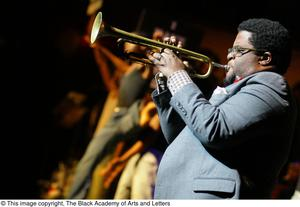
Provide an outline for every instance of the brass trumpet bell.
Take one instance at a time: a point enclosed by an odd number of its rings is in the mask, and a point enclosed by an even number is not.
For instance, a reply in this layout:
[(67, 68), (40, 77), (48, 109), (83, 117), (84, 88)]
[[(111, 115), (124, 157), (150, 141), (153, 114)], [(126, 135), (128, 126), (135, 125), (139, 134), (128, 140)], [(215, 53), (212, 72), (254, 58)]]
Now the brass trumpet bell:
[[(102, 18), (102, 12), (98, 12), (93, 23), (90, 40), (91, 40), (91, 44), (95, 43), (97, 39), (107, 36), (113, 36), (111, 37), (121, 38), (122, 41), (131, 43), (143, 46), (150, 48), (154, 50), (161, 50), (165, 48), (171, 49), (178, 54), (183, 58), (202, 62), (208, 64), (208, 68), (206, 74), (193, 74), (193, 76), (201, 79), (206, 78), (211, 74), (213, 67), (221, 68), (227, 70), (229, 69), (229, 66), (213, 62), (210, 58), (202, 54), (194, 52), (189, 50), (164, 43), (131, 33), (125, 31), (108, 25), (104, 25)], [(147, 64), (151, 64), (150, 59), (141, 61)]]

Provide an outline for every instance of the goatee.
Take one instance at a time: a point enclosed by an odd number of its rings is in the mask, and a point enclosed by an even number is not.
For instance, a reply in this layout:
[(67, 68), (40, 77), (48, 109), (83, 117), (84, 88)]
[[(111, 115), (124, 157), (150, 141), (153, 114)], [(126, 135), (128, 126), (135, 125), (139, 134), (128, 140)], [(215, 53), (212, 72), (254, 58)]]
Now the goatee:
[(232, 82), (233, 84), (236, 78), (237, 77), (233, 74), (229, 75), (231, 76), (226, 76), (223, 82), (224, 86), (227, 86), (232, 84)]

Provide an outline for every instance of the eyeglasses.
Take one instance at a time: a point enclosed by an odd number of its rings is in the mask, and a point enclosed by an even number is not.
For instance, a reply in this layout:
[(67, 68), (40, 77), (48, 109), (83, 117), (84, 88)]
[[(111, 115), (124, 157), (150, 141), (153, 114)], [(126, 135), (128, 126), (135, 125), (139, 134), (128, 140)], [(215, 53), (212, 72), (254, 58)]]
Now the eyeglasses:
[(253, 51), (257, 51), (256, 49), (252, 48), (245, 48), (237, 46), (236, 47), (228, 48), (228, 55), (231, 54), (235, 57), (240, 57), (249, 52)]

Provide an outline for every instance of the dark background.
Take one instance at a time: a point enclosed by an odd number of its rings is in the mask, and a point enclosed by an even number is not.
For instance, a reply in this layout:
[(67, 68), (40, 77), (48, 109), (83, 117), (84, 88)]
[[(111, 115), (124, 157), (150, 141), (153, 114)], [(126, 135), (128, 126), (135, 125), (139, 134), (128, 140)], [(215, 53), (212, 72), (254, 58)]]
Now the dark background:
[[(74, 89), (92, 94), (101, 94), (106, 95), (104, 88), (88, 48), (81, 45), (80, 40), (77, 46), (73, 44), (80, 35), (84, 35), (88, 18), (86, 11), (88, 0), (45, 0), (32, 2), (24, 1), (2, 1), (0, 26), (1, 68), (1, 89), (2, 116), (1, 155), (1, 198), (38, 198), (39, 194), (37, 180), (49, 176), (50, 170), (53, 169), (62, 151), (67, 148), (68, 141), (62, 142), (58, 138), (50, 137), (51, 114), (54, 107), (67, 91)], [(102, 11), (107, 22), (116, 27), (129, 31), (135, 30), (142, 12), (147, 12), (141, 29), (150, 32), (154, 25), (168, 27), (172, 21), (177, 21), (179, 25), (177, 29), (192, 40), (201, 41), (201, 36), (195, 36), (196, 32), (201, 31), (201, 25), (208, 25), (226, 30), (235, 33), (238, 23), (246, 18), (255, 17), (265, 17), (280, 21), (284, 25), (291, 31), (295, 50), (300, 48), (300, 39), (299, 12), (295, 1), (250, 0), (246, 1), (188, 0), (181, 1), (161, 0), (144, 1), (120, 0), (104, 0)], [(190, 47), (194, 46), (191, 41)]]

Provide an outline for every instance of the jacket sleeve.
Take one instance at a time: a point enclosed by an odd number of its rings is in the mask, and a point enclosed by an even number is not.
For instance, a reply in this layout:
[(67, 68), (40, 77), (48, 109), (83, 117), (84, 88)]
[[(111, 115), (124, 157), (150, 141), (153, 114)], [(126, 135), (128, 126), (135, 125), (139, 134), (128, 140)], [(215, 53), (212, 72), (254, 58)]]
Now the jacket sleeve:
[(160, 125), (165, 138), (168, 144), (170, 144), (177, 136), (180, 132), (185, 126), (185, 124), (177, 112), (173, 109), (169, 103), (172, 96), (169, 90), (167, 90), (159, 94), (158, 94), (156, 90), (154, 90), (152, 94), (152, 96), (153, 100), (156, 105), (160, 121)]
[[(260, 78), (255, 77), (246, 81), (242, 87), (223, 102), (218, 105), (211, 104), (204, 96), (200, 89), (193, 83), (186, 85), (175, 94), (171, 99), (170, 104), (178, 113), (193, 133), (201, 142), (205, 146), (217, 149), (218, 148), (231, 147), (244, 140), (239, 135), (250, 129), (257, 124), (270, 119), (270, 117), (284, 113), (289, 104), (287, 97), (286, 85), (282, 79), (276, 77), (272, 80), (270, 77)], [(265, 79), (271, 79), (266, 83)], [(271, 85), (275, 83), (278, 85)]]

